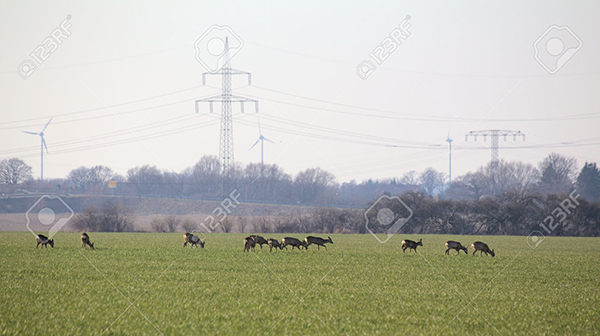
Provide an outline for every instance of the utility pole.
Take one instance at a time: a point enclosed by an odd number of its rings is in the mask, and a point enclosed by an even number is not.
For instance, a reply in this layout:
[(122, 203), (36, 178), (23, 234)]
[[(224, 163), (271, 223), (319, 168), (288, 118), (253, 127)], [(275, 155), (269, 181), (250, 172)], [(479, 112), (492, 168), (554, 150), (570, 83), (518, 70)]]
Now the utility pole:
[(244, 112), (244, 102), (255, 102), (255, 111), (258, 112), (258, 102), (259, 101), (231, 94), (231, 75), (248, 75), (248, 85), (251, 85), (251, 73), (232, 69), (230, 62), (228, 38), (226, 36), (225, 41), (225, 47), (224, 64), (222, 68), (216, 72), (202, 73), (202, 84), (205, 85), (206, 79), (206, 75), (222, 75), (222, 94), (195, 101), (196, 112), (199, 113), (198, 103), (209, 102), (209, 107), (211, 114), (213, 111), (213, 104), (216, 102), (221, 103), (220, 143), (219, 148), (219, 158), (222, 170), (222, 194), (227, 195), (232, 186), (233, 178), (234, 157), (233, 136), (233, 123), (231, 102), (237, 102), (241, 103), (241, 111)]
[(496, 183), (498, 179), (499, 151), (499, 137), (502, 136), (506, 142), (507, 136), (512, 136), (514, 141), (516, 141), (517, 137), (522, 137), (523, 141), (525, 141), (525, 134), (519, 131), (505, 130), (484, 130), (480, 131), (472, 131), (466, 134), (465, 141), (468, 141), (469, 136), (472, 136), (476, 142), (478, 136), (483, 136), (485, 142), (488, 136), (492, 137), (491, 138), (491, 166), (493, 178), (492, 192), (495, 194), (496, 192)]

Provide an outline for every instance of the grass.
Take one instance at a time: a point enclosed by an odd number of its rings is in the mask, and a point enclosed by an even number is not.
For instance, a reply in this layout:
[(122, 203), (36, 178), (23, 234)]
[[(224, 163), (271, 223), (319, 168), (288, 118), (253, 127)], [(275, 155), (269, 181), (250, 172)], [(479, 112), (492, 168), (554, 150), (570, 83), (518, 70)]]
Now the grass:
[[(0, 334), (80, 334), (101, 335), (144, 334), (314, 334), (507, 335), (543, 335), (600, 334), (600, 238), (546, 238), (535, 251), (528, 247), (525, 237), (489, 236), (485, 237), (428, 235), (418, 236), (396, 236), (386, 244), (379, 244), (371, 235), (332, 235), (333, 245), (328, 245), (328, 251), (311, 246), (308, 251), (281, 251), (269, 253), (267, 247), (252, 253), (243, 253), (243, 234), (213, 234), (208, 236), (205, 249), (182, 248), (182, 234), (129, 233), (91, 233), (91, 240), (96, 243), (96, 250), (82, 250), (79, 234), (59, 232), (55, 237), (55, 249), (36, 249), (33, 236), (27, 232), (1, 232), (0, 240)], [(444, 241), (453, 238), (469, 245), (474, 240), (486, 241), (496, 252), (495, 258), (452, 253), (444, 255)], [(400, 241), (404, 238), (423, 238), (424, 245), (415, 253), (401, 252)], [(281, 233), (266, 236), (282, 239)]]

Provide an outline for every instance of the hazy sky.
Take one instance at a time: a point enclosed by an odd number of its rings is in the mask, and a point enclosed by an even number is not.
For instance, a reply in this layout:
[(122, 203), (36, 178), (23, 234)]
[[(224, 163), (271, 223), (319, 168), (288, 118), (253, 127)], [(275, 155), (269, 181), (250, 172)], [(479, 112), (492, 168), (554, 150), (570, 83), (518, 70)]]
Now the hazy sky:
[[(501, 142), (500, 157), (507, 160), (520, 160), (536, 164), (552, 151), (577, 158), (580, 167), (585, 161), (600, 162), (600, 64), (599, 60), (600, 2), (548, 1), (443, 1), (285, 2), (119, 1), (112, 2), (2, 1), (0, 5), (0, 158), (20, 157), (33, 167), (36, 178), (40, 172), (40, 138), (21, 131), (39, 132), (51, 117), (55, 117), (44, 133), (50, 154), (44, 156), (45, 178), (64, 177), (73, 168), (103, 164), (124, 175), (129, 168), (147, 163), (164, 170), (178, 172), (194, 164), (204, 154), (218, 155), (220, 106), (211, 114), (206, 104), (196, 114), (193, 100), (220, 93), (221, 78), (211, 75), (202, 88), (202, 73), (207, 71), (196, 59), (195, 42), (213, 25), (228, 25), (245, 43), (232, 60), (232, 68), (252, 72), (252, 87), (240, 76), (233, 81), (236, 94), (261, 101), (257, 115), (250, 104), (242, 114), (239, 105), (233, 105), (235, 160), (244, 163), (260, 161), (260, 146), (248, 151), (259, 135), (257, 124), (260, 117), (263, 135), (277, 144), (265, 143), (265, 162), (278, 164), (291, 174), (317, 165), (335, 174), (340, 182), (370, 178), (397, 177), (410, 170), (420, 171), (430, 166), (448, 173), (447, 134), (453, 139), (453, 177), (486, 164), (490, 158), (490, 139), (464, 142), (468, 131), (494, 129), (519, 130), (527, 135), (525, 140)], [(395, 48), (386, 37), (396, 32), (408, 14), (408, 35), (379, 66), (368, 54)], [(357, 76), (357, 65), (366, 59), (378, 66), (365, 80)], [(17, 69), (25, 59), (37, 67), (33, 73)], [(71, 35), (56, 35), (62, 22)], [(47, 37), (53, 34), (61, 43), (54, 47)], [(541, 47), (536, 60), (535, 41)]]

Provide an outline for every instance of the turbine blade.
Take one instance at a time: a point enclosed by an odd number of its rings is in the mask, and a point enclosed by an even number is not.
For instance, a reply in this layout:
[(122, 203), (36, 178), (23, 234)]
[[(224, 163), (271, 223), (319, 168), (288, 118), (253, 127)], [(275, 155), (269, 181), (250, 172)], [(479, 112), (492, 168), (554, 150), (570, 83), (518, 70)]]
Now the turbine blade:
[(271, 140), (267, 138), (263, 137), (263, 139), (273, 144), (277, 144)]
[(39, 135), (39, 133), (30, 132), (26, 131), (21, 131), (24, 133), (35, 135)]
[(261, 138), (260, 138), (254, 143), (255, 144), (251, 146), (249, 150), (251, 150), (260, 142)]
[(51, 118), (48, 122), (43, 129), (41, 133), (43, 133), (51, 121), (52, 121), (53, 117), (51, 117)]
[(45, 147), (47, 153), (49, 154), (48, 149), (44, 138), (42, 135), (41, 139), (42, 137), (42, 142), (44, 147)]

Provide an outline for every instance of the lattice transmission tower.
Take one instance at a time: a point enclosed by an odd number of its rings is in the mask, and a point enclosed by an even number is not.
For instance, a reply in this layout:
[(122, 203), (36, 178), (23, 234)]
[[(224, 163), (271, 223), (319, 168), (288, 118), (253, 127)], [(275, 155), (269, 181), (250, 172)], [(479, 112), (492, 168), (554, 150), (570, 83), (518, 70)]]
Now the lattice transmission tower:
[(200, 99), (195, 101), (196, 112), (199, 113), (199, 103), (209, 103), (209, 109), (212, 114), (214, 102), (221, 103), (220, 141), (219, 148), (219, 158), (222, 170), (222, 192), (224, 195), (228, 193), (234, 179), (233, 174), (234, 162), (233, 129), (232, 102), (239, 102), (241, 105), (241, 112), (244, 112), (244, 103), (252, 101), (255, 105), (255, 111), (258, 112), (258, 101), (240, 96), (233, 95), (231, 91), (231, 75), (248, 75), (248, 85), (251, 85), (251, 73), (232, 69), (230, 62), (228, 38), (225, 38), (225, 53), (223, 57), (223, 67), (219, 70), (215, 72), (202, 73), (202, 84), (205, 85), (206, 79), (206, 75), (222, 75), (222, 93), (208, 98)]

